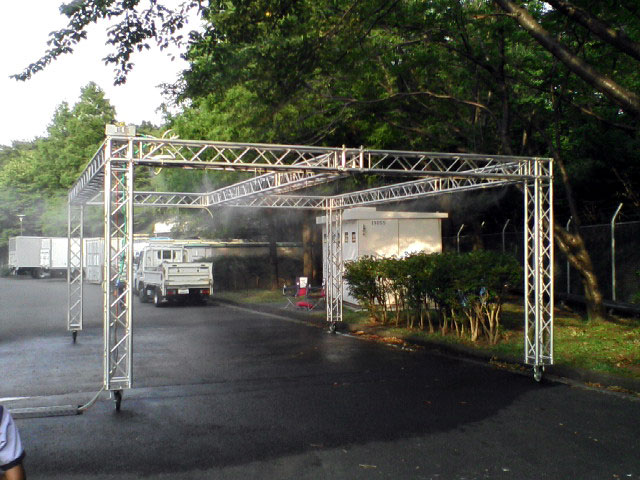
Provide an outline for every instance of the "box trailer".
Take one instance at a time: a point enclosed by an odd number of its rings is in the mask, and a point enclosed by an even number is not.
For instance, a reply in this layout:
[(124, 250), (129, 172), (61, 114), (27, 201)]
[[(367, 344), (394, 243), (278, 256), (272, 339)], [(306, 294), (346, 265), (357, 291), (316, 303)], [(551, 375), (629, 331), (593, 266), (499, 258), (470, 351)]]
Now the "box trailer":
[(8, 266), (13, 270), (15, 274), (30, 274), (35, 278), (41, 278), (52, 275), (61, 275), (65, 274), (67, 269), (68, 245), (68, 240), (64, 237), (48, 237), (26, 236), (19, 236), (9, 238), (9, 251)]
[[(416, 252), (436, 253), (442, 251), (442, 236), (441, 221), (449, 217), (447, 213), (433, 212), (410, 212), (378, 211), (373, 207), (360, 207), (343, 211), (341, 241), (343, 262), (354, 261), (364, 256), (383, 257), (400, 257)], [(323, 226), (323, 278), (326, 278), (326, 265), (328, 248), (325, 216), (316, 217), (316, 223)], [(349, 303), (357, 304), (357, 300), (349, 294), (348, 282), (344, 281), (343, 286), (343, 300)]]
[(59, 237), (50, 237), (42, 239), (40, 251), (40, 264), (41, 272), (47, 275), (61, 275), (66, 274), (68, 261), (68, 239)]
[[(98, 284), (102, 283), (104, 272), (104, 239), (100, 237), (90, 238), (85, 239), (83, 257), (84, 257), (85, 279), (88, 283)], [(139, 238), (134, 238), (134, 263), (136, 263), (140, 252), (150, 243), (146, 235)], [(112, 244), (115, 249), (119, 240), (113, 239)]]

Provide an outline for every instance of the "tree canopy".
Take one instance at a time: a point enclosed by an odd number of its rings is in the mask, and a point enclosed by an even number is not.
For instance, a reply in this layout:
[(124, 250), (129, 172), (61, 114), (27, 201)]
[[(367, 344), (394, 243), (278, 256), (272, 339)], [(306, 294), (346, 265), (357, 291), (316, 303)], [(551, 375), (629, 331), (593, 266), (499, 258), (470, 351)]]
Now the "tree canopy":
[(32, 235), (44, 233), (54, 235), (63, 235), (66, 231), (66, 194), (104, 139), (104, 124), (115, 122), (115, 109), (104, 96), (104, 92), (95, 83), (90, 83), (81, 90), (78, 102), (71, 107), (65, 101), (58, 106), (47, 129), (47, 135), (32, 142), (23, 142), (0, 148), (0, 191), (3, 196), (0, 209), (0, 227), (2, 231), (2, 244), (6, 244), (7, 237), (18, 234), (20, 230), (17, 214), (24, 214), (23, 233)]
[[(52, 33), (48, 51), (15, 77), (25, 80), (83, 40), (88, 25), (109, 19), (116, 24), (109, 29), (110, 52), (104, 59), (116, 67), (115, 83), (123, 83), (132, 67), (131, 53), (149, 48), (154, 42), (162, 48), (173, 42), (184, 46), (184, 55), (191, 65), (177, 84), (166, 87), (183, 112), (167, 118), (167, 125), (183, 138), (358, 146), (438, 151), (518, 154), (554, 157), (558, 190), (555, 198), (557, 219), (596, 222), (607, 219), (619, 201), (640, 208), (639, 132), (640, 126), (640, 8), (635, 0), (531, 0), (248, 0), (186, 1), (177, 5), (169, 0), (77, 0), (61, 6), (61, 13), (68, 18), (67, 28)], [(218, 186), (235, 180), (233, 176), (204, 175), (189, 180), (180, 173), (163, 171), (154, 181), (160, 185), (177, 187)], [(556, 228), (560, 248), (575, 261), (576, 268), (589, 270), (586, 253), (578, 240)], [(50, 145), (24, 148), (22, 154), (56, 165), (50, 153), (66, 147), (53, 143), (64, 138), (63, 131), (52, 130)], [(68, 184), (70, 171), (37, 175), (42, 188), (60, 188)], [(199, 13), (203, 25), (184, 38), (178, 32), (194, 9)], [(16, 185), (31, 173), (14, 164), (7, 153), (4, 167)], [(61, 104), (54, 121), (66, 126), (77, 112)], [(83, 153), (74, 146), (66, 159)], [(514, 218), (507, 205), (501, 209), (507, 218)]]

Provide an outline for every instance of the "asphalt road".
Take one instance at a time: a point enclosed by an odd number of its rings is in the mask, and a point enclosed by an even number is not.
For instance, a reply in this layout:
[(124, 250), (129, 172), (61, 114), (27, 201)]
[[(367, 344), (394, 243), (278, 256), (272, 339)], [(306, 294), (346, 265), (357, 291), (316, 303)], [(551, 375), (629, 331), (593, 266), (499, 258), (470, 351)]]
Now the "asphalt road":
[[(134, 388), (126, 392), (120, 413), (106, 394), (84, 415), (17, 419), (28, 454), (26, 466), (31, 479), (132, 479), (137, 478), (206, 479), (212, 478), (309, 479), (607, 479), (640, 477), (640, 400), (546, 381), (538, 385), (530, 378), (477, 363), (434, 355), (424, 351), (409, 352), (326, 331), (291, 319), (213, 303), (209, 305), (157, 308), (149, 304), (134, 304)], [(0, 401), (8, 408), (78, 404), (88, 401), (102, 384), (101, 296), (98, 286), (85, 285), (85, 327), (75, 346), (66, 330), (66, 283), (62, 280), (0, 279)]]

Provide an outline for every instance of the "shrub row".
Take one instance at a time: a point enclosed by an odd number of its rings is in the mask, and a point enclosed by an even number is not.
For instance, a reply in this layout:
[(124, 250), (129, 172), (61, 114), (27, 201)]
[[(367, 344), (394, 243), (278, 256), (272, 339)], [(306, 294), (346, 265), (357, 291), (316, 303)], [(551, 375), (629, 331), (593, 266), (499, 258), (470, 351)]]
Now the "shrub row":
[(500, 318), (505, 293), (509, 287), (519, 285), (522, 280), (522, 268), (512, 256), (488, 251), (476, 251), (462, 254), (454, 253), (433, 254), (419, 253), (400, 258), (383, 258), (367, 257), (345, 264), (345, 279), (348, 283), (349, 292), (367, 309), (372, 318), (385, 324), (394, 321), (397, 327), (403, 320), (408, 328), (415, 328), (417, 321), (421, 330), (427, 327), (432, 334), (437, 330), (444, 334), (452, 333), (467, 337), (474, 342), (483, 337), (490, 343), (495, 344), (499, 340)]

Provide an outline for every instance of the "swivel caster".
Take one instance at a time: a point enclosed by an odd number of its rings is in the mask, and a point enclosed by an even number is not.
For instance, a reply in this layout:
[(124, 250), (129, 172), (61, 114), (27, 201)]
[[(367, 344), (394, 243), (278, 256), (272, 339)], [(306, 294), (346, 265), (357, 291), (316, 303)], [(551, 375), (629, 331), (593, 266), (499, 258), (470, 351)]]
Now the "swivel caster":
[(122, 392), (121, 390), (117, 390), (113, 392), (113, 396), (115, 403), (115, 409), (116, 411), (120, 411), (121, 407), (122, 397)]
[(533, 375), (536, 382), (540, 382), (542, 379), (544, 368), (544, 366), (537, 365), (533, 367)]
[(73, 330), (75, 331), (72, 331), (72, 338), (73, 344), (76, 344), (77, 340), (77, 334), (78, 334), (77, 330)]
[(334, 322), (332, 322), (329, 327), (329, 333), (335, 334), (336, 332), (336, 323)]

